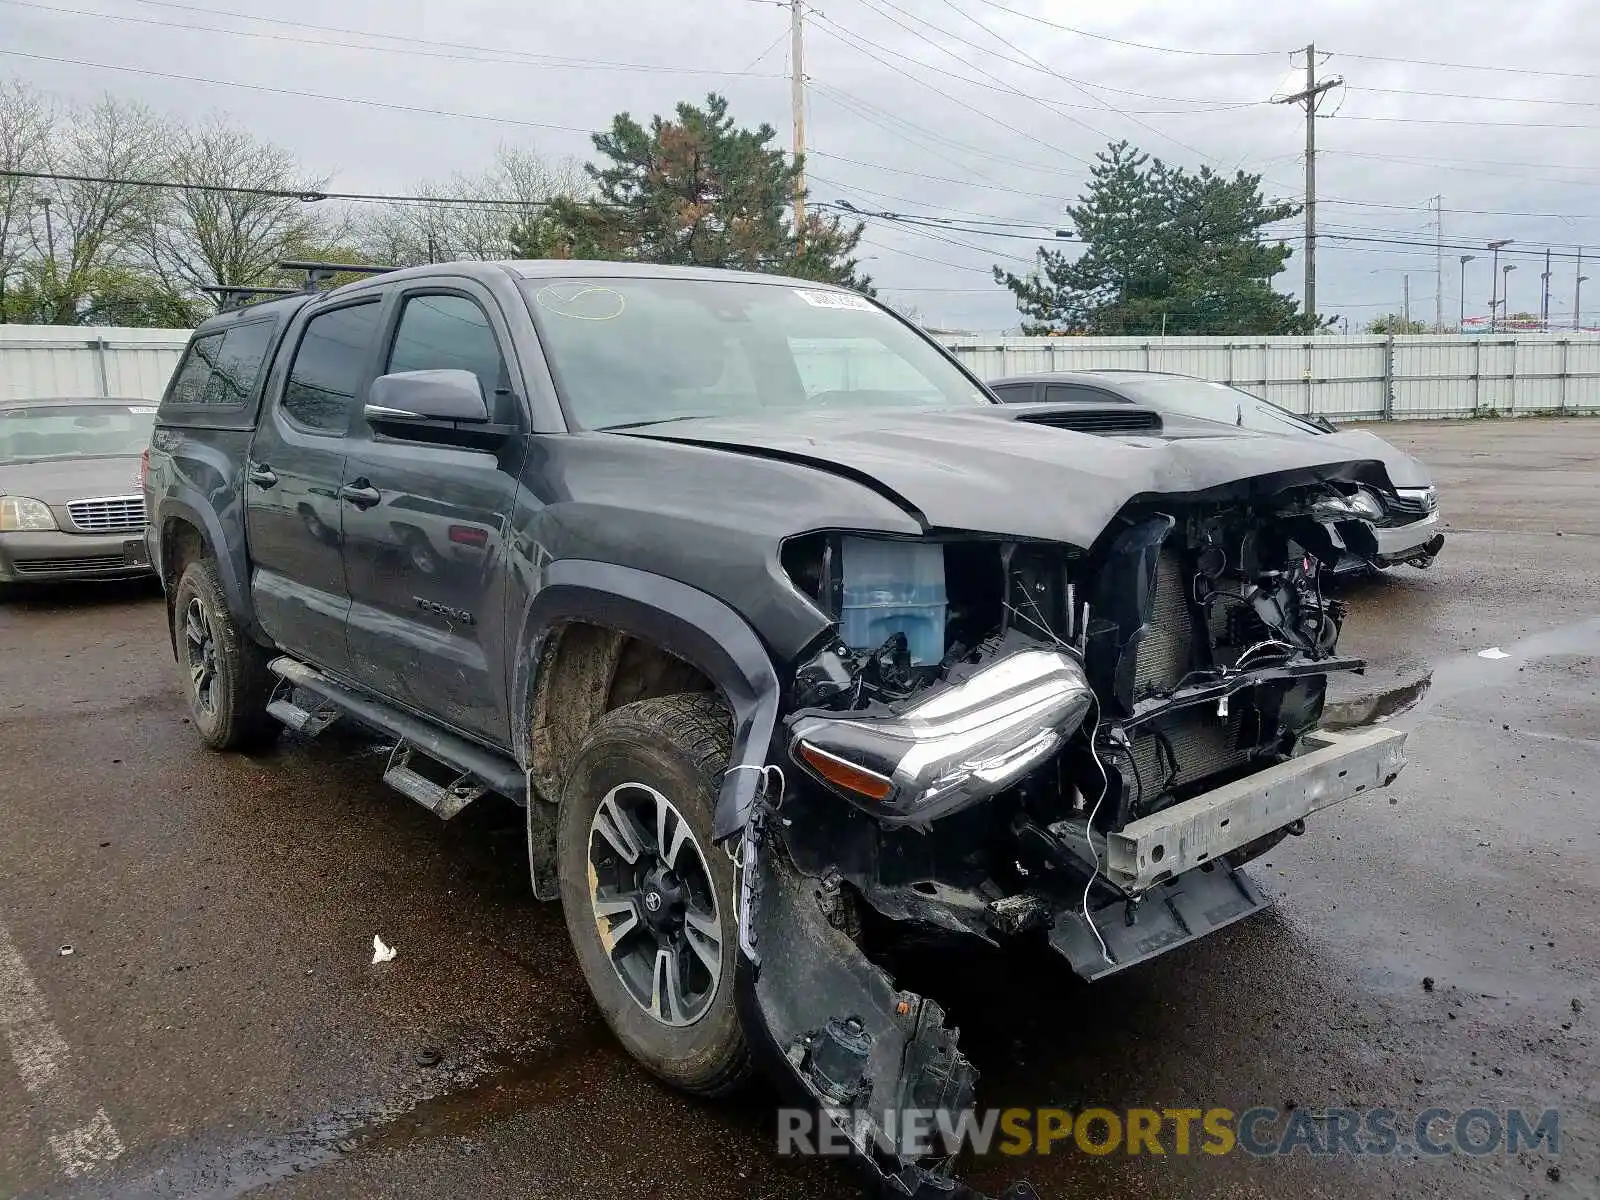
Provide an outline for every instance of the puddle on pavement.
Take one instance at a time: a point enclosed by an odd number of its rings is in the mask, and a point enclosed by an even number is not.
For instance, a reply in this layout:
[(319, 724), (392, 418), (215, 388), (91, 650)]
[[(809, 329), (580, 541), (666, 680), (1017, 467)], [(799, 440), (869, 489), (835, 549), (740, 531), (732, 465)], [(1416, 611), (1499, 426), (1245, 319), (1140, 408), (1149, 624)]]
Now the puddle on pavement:
[(1476, 652), (1465, 653), (1439, 662), (1433, 669), (1432, 685), (1414, 708), (1405, 715), (1405, 723), (1415, 721), (1437, 706), (1440, 702), (1477, 689), (1498, 686), (1511, 681), (1519, 666), (1559, 656), (1600, 656), (1600, 615), (1499, 646), (1507, 657), (1499, 659), (1484, 659)]
[[(209, 1200), (227, 1200), (359, 1153), (394, 1153), (441, 1139), (465, 1137), (514, 1114), (572, 1100), (573, 1093), (591, 1087), (593, 1076), (584, 1061), (620, 1053), (598, 1017), (565, 1034), (559, 1044), (518, 1053), (495, 1052), (468, 1066), (434, 1068), (432, 1088), (426, 1081), (402, 1100), (361, 1103), (313, 1117), (297, 1129), (229, 1145), (152, 1152), (149, 1165), (115, 1181), (115, 1196), (140, 1200), (169, 1200), (176, 1197), (206, 1196)], [(100, 1194), (93, 1189), (71, 1188), (64, 1195)]]

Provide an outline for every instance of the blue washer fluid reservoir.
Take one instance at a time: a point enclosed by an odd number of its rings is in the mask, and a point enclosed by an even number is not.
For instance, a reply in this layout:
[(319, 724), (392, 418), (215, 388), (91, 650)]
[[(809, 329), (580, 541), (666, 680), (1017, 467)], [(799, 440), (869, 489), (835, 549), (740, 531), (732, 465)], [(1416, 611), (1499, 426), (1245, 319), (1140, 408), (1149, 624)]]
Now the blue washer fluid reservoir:
[(847, 645), (858, 650), (875, 650), (897, 631), (906, 635), (913, 664), (934, 665), (944, 658), (947, 603), (943, 545), (909, 541), (845, 537), (841, 539), (841, 636)]

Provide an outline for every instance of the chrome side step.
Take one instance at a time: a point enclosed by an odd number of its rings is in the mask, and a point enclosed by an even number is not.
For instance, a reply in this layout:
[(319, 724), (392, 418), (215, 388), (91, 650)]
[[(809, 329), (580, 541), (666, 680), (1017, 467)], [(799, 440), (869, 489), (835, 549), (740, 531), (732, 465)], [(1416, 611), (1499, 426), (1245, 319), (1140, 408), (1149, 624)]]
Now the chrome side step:
[(320, 697), (315, 709), (308, 709), (296, 702), (293, 685), (286, 679), (280, 678), (265, 711), (291, 730), (309, 739), (314, 738), (336, 721), (340, 714), (338, 709)]
[(449, 784), (438, 784), (411, 766), (414, 747), (402, 740), (393, 747), (383, 777), (384, 783), (429, 809), (442, 819), (448, 820), (456, 815), (469, 804), (487, 793), (489, 788), (467, 774), (462, 774)]
[[(379, 700), (290, 657), (282, 655), (268, 663), (269, 670), (283, 682), (267, 710), (289, 727), (312, 737), (340, 717), (348, 717), (395, 740), (383, 778), (386, 783), (445, 819), (453, 817), (469, 804), (491, 791), (523, 804), (527, 803), (527, 777), (512, 760)], [(426, 762), (439, 764), (453, 781), (441, 784), (416, 768)], [(309, 709), (295, 699), (294, 688), (317, 697), (317, 708)]]

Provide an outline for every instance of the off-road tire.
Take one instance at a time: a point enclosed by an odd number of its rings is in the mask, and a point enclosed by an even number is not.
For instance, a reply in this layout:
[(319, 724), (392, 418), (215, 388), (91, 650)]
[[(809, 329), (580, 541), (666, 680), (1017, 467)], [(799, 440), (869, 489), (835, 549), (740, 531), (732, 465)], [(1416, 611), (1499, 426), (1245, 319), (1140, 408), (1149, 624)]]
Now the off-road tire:
[[(217, 750), (258, 749), (274, 740), (280, 727), (265, 711), (271, 692), (268, 652), (238, 627), (225, 601), (213, 560), (199, 557), (185, 566), (174, 595), (173, 622), (179, 670), (195, 728), (207, 746)], [(210, 706), (202, 702), (190, 666), (188, 619), (197, 601), (212, 643), (215, 681), (210, 690)]]
[[(558, 873), (564, 914), (579, 963), (604, 1019), (627, 1051), (657, 1077), (677, 1088), (703, 1096), (723, 1096), (740, 1088), (753, 1074), (749, 1048), (737, 1011), (734, 992), (738, 939), (735, 918), (735, 871), (726, 854), (711, 841), (713, 813), (730, 754), (732, 717), (716, 694), (693, 693), (645, 699), (609, 711), (592, 726), (578, 750), (564, 786), (557, 828)], [(601, 939), (591, 900), (589, 842), (594, 814), (612, 787), (629, 782), (644, 783), (668, 797), (688, 822), (717, 893), (721, 952), (720, 980), (704, 1014), (691, 1025), (673, 1027), (661, 1023), (641, 1007), (621, 983)]]

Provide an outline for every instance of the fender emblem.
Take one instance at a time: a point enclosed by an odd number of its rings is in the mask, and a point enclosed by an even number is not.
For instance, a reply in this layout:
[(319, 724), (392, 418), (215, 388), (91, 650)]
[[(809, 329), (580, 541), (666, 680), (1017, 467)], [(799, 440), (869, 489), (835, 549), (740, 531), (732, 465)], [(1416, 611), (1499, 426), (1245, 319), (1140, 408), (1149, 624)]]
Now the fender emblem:
[(418, 607), (434, 615), (453, 621), (468, 625), (476, 624), (474, 616), (466, 610), (458, 609), (432, 601), (420, 596), (414, 596), (413, 598)]

